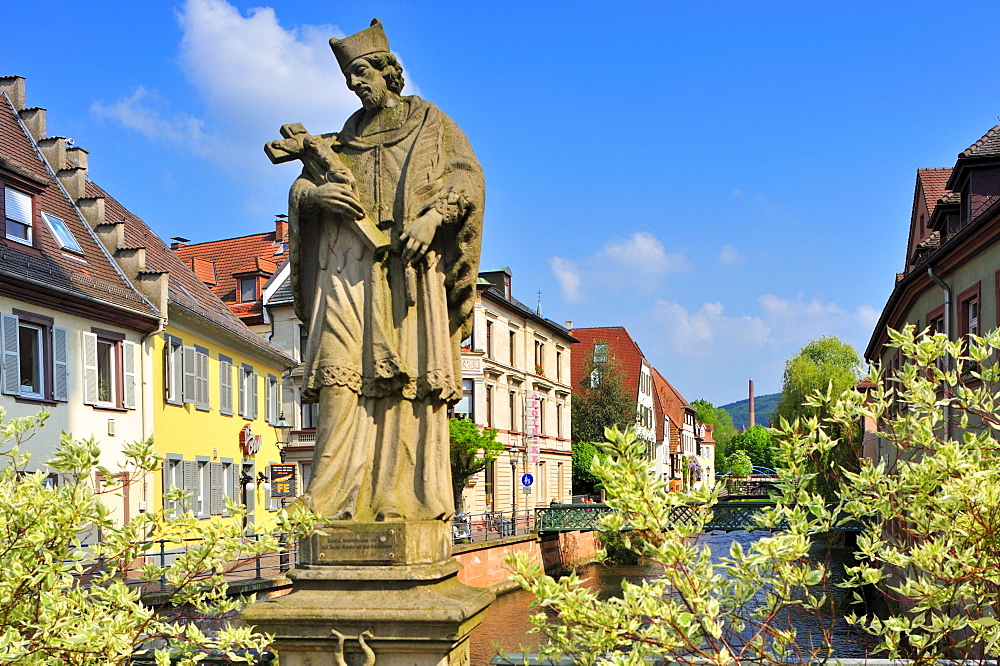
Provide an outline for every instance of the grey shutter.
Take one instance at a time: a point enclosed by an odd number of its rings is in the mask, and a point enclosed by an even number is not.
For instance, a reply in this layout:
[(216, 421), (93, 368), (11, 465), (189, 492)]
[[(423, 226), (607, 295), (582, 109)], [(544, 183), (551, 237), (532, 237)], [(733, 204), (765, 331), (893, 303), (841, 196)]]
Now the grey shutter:
[(0, 375), (2, 375), (2, 394), (18, 395), (20, 391), (20, 373), (18, 333), (19, 323), (18, 316), (3, 314), (0, 318), (0, 337), (2, 337), (2, 365), (0, 365)]
[(245, 367), (241, 367), (238, 371), (238, 411), (240, 416), (247, 417), (248, 415), (248, 406), (247, 394), (248, 384)]
[[(173, 486), (173, 475), (175, 462), (169, 459), (164, 460), (161, 470), (162, 472), (162, 493), (165, 496)], [(165, 511), (172, 512), (175, 508), (173, 502), (167, 502), (164, 498), (163, 502)]]
[(209, 474), (211, 483), (210, 492), (210, 513), (213, 515), (222, 515), (224, 506), (224, 472), (222, 463), (211, 462), (209, 465)]
[(197, 508), (199, 492), (199, 481), (198, 476), (199, 466), (197, 461), (183, 461), (183, 475), (184, 489), (188, 496), (185, 500), (185, 511), (194, 512)]
[(266, 410), (265, 419), (269, 424), (277, 422), (276, 404), (277, 406), (277, 379), (272, 375), (267, 375), (266, 382)]
[(219, 359), (220, 379), (219, 383), (220, 387), (220, 413), (229, 416), (233, 414), (232, 395), (232, 365), (230, 360), (220, 354)]
[(207, 350), (201, 350), (198, 356), (199, 368), (199, 373), (201, 408), (206, 411), (210, 409), (209, 378), (209, 362)]
[(95, 405), (98, 401), (98, 366), (97, 343), (97, 335), (89, 332), (81, 332), (82, 337), (83, 353), (84, 395), (84, 404)]
[(196, 392), (197, 388), (196, 373), (196, 353), (194, 347), (188, 346), (183, 346), (183, 378), (182, 403), (196, 403)]
[(53, 400), (65, 402), (68, 400), (68, 332), (65, 328), (54, 327), (52, 331), (53, 363), (53, 377), (54, 381)]
[(135, 409), (137, 404), (136, 397), (136, 390), (137, 386), (136, 377), (136, 343), (128, 341), (123, 341), (122, 346), (124, 377), (124, 407), (128, 409)]
[(249, 392), (250, 396), (250, 401), (249, 410), (251, 420), (257, 419), (258, 415), (258, 390), (259, 378), (257, 374), (251, 371), (249, 374), (250, 388)]
[(230, 497), (234, 502), (238, 502), (240, 498), (240, 481), (239, 464), (234, 462), (229, 464), (226, 472), (229, 476), (229, 480), (228, 487), (232, 493)]

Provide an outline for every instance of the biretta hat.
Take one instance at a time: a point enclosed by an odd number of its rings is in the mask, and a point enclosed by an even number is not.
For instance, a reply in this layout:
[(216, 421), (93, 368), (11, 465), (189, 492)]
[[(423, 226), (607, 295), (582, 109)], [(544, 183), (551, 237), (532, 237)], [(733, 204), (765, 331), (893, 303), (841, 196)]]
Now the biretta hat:
[(373, 18), (370, 27), (342, 39), (332, 38), (328, 41), (343, 71), (354, 59), (378, 52), (389, 53), (389, 44), (381, 23), (378, 18)]

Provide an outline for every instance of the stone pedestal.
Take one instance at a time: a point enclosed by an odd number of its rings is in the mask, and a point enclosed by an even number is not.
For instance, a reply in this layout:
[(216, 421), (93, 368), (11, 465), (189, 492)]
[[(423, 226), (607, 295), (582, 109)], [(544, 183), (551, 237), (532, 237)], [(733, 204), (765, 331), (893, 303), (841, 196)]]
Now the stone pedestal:
[(449, 524), (439, 521), (359, 523), (345, 521), (326, 525), (321, 532), (300, 545), (300, 566), (287, 574), (294, 584), (290, 595), (253, 604), (244, 611), (242, 618), (259, 630), (275, 635), (275, 646), (283, 666), (310, 666), (346, 664), (353, 666), (455, 666), (468, 664), (468, 637), (495, 596), (488, 590), (469, 587), (456, 579), (460, 566), (452, 558)]

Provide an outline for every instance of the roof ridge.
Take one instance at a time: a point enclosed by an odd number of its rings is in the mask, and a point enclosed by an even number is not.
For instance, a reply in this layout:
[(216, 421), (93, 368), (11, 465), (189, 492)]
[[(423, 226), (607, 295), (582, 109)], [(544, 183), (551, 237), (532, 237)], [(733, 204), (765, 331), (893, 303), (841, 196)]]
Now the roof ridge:
[(958, 158), (967, 157), (973, 157), (986, 143), (1000, 132), (1000, 125), (995, 125), (980, 138), (965, 150), (958, 154)]
[(258, 236), (274, 235), (276, 232), (272, 230), (270, 231), (249, 234), (228, 238), (218, 239), (200, 242), (201, 243), (188, 243), (180, 247), (179, 249), (184, 249), (198, 246), (243, 239)]

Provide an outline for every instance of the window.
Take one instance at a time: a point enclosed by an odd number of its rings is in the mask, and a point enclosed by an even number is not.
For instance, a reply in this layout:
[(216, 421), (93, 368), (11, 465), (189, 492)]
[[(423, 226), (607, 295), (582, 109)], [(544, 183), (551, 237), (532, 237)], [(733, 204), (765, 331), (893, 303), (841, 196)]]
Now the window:
[(82, 250), (79, 244), (68, 228), (64, 220), (53, 215), (43, 212), (42, 215), (48, 225), (57, 244), (63, 249), (82, 254)]
[(136, 405), (137, 377), (136, 344), (124, 339), (124, 334), (94, 328), (89, 332), (81, 332), (83, 356), (84, 403), (101, 408), (135, 409)]
[(487, 385), (485, 388), (485, 404), (486, 414), (485, 419), (487, 428), (493, 428), (493, 386)]
[(164, 509), (171, 513), (175, 514), (181, 511), (185, 510), (186, 503), (184, 501), (176, 502), (167, 500), (166, 497), (171, 490), (176, 488), (186, 490), (184, 482), (184, 462), (181, 455), (170, 453), (166, 453), (162, 467), (162, 487), (164, 499)]
[(266, 381), (265, 419), (270, 424), (276, 423), (280, 412), (280, 385), (278, 379), (272, 375), (268, 375)]
[(308, 330), (305, 325), (301, 324), (299, 326), (299, 355), (298, 359), (300, 362), (304, 361), (308, 346)]
[(317, 424), (318, 408), (318, 404), (314, 402), (303, 402), (300, 406), (300, 429), (315, 429)]
[(600, 387), (602, 382), (602, 376), (600, 368), (593, 368), (590, 375), (590, 386), (592, 389), (596, 389)]
[(469, 379), (462, 379), (463, 397), (454, 407), (454, 416), (457, 418), (473, 418), (473, 380)]
[(220, 463), (221, 469), (221, 492), (219, 508), (219, 514), (225, 516), (230, 515), (225, 506), (227, 498), (233, 502), (239, 502), (240, 497), (239, 492), (239, 482), (238, 467), (231, 458), (222, 458)]
[(241, 278), (238, 280), (239, 286), (239, 297), (240, 302), (251, 302), (257, 300), (257, 278)]
[(239, 370), (239, 413), (244, 419), (253, 420), (257, 418), (257, 377), (253, 370), (252, 366), (243, 363)]
[(488, 320), (486, 322), (486, 331), (485, 352), (486, 358), (493, 359), (493, 322)]
[(33, 213), (32, 196), (5, 185), (4, 191), (5, 233), (6, 238), (26, 245), (31, 245), (33, 240), (32, 227)]
[(960, 337), (966, 338), (973, 335), (979, 335), (980, 331), (980, 283), (977, 283), (961, 293), (958, 297), (960, 322), (959, 323), (959, 333)]
[(562, 412), (563, 406), (560, 404), (556, 404), (556, 437), (560, 439), (562, 438), (563, 431), (562, 422)]
[(609, 344), (606, 342), (596, 342), (594, 346), (593, 359), (594, 363), (606, 363), (608, 359), (608, 352)]
[(270, 467), (276, 463), (271, 462), (268, 466), (267, 474), (268, 482), (264, 484), (265, 494), (265, 505), (267, 510), (271, 512), (279, 511), (282, 507), (284, 498), (272, 496), (272, 486), (270, 482), (270, 479), (272, 475)]
[(164, 381), (165, 399), (168, 404), (179, 405), (183, 404), (183, 383), (184, 379), (183, 362), (183, 342), (178, 338), (165, 333), (164, 338)]
[(544, 373), (544, 343), (537, 340), (534, 343), (534, 355), (535, 373), (540, 374)]
[(562, 356), (560, 351), (556, 351), (556, 381), (561, 381), (561, 356)]
[(509, 424), (509, 430), (513, 432), (517, 431), (516, 424), (516, 405), (515, 392), (510, 390), (509, 395), (509, 415), (510, 419)]
[(512, 330), (509, 333), (509, 363), (512, 367), (516, 366), (515, 360), (516, 340), (516, 332)]
[(31, 400), (52, 400), (66, 402), (68, 398), (67, 330), (53, 326), (54, 320), (49, 317), (13, 309), (13, 314), (3, 314), (0, 320), (0, 340), (2, 344), (2, 362), (0, 366), (0, 392)]
[(219, 410), (221, 414), (228, 416), (233, 416), (233, 380), (232, 359), (226, 356), (219, 354), (219, 365), (220, 405)]

